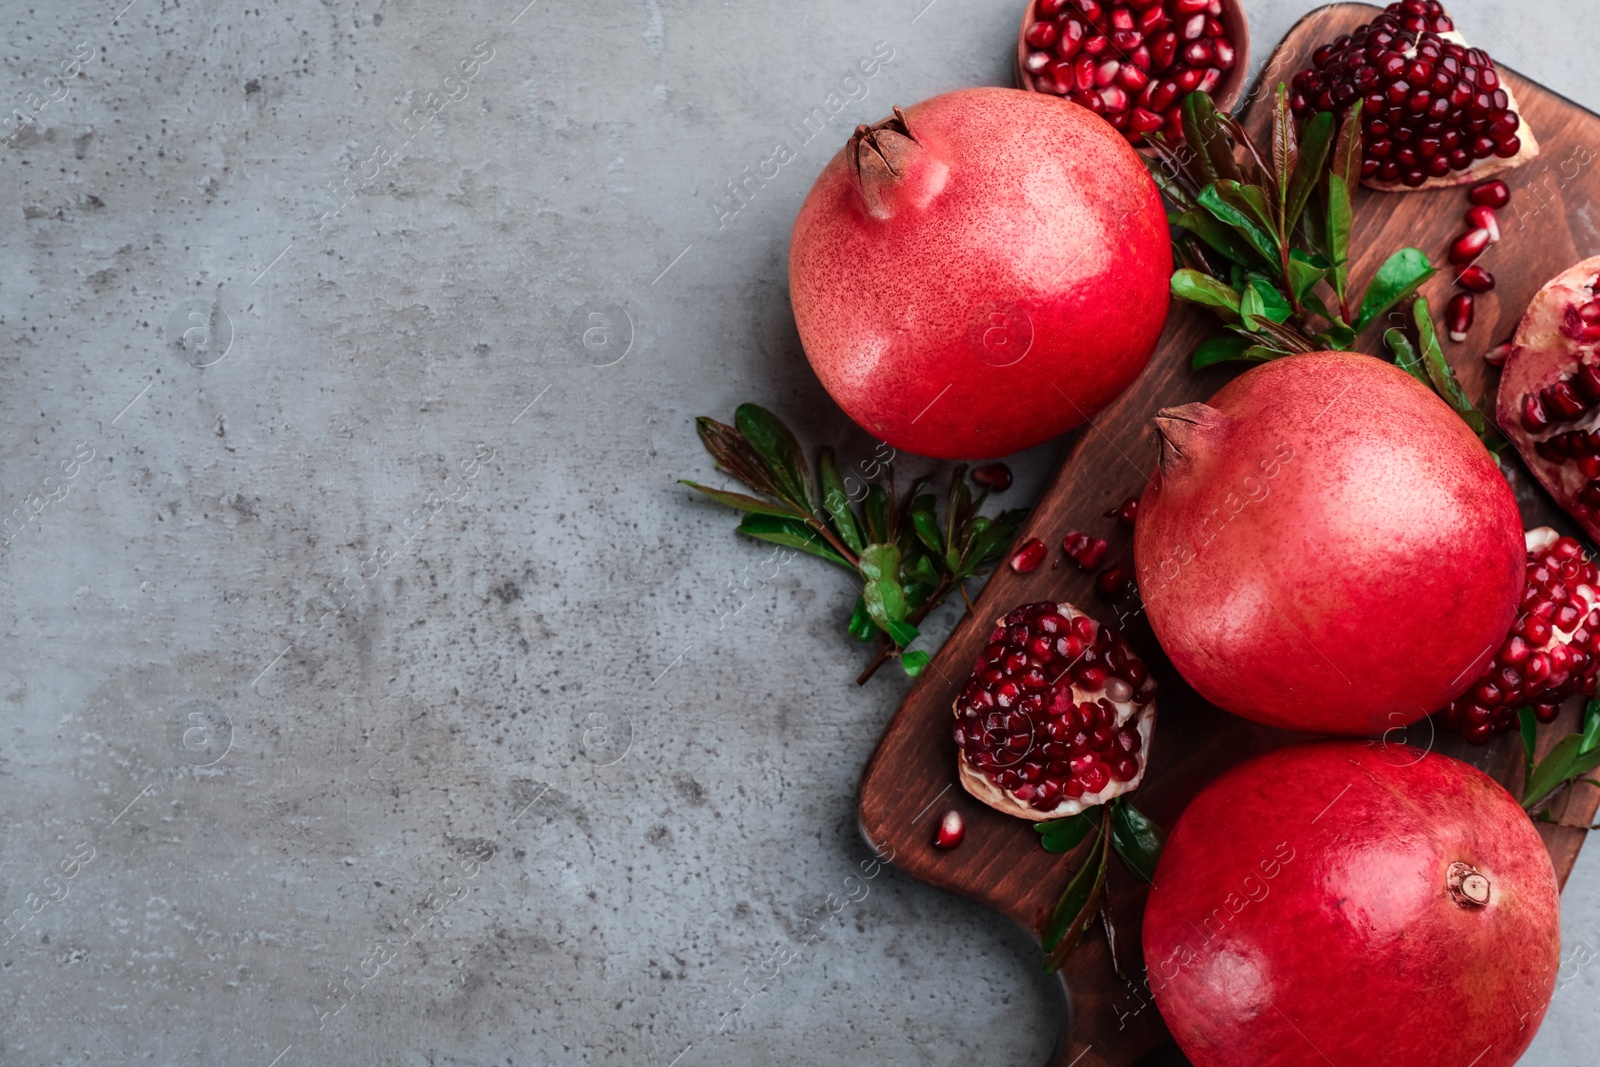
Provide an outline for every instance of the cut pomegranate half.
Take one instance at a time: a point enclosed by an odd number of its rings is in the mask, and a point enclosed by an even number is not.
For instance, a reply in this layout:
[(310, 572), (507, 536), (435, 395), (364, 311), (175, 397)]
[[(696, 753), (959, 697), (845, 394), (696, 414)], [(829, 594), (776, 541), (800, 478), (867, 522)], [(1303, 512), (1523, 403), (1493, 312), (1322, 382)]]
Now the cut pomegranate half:
[(1527, 583), (1516, 619), (1493, 663), (1469, 690), (1440, 714), (1445, 726), (1462, 732), (1470, 743), (1481, 744), (1517, 725), (1517, 708), (1531, 706), (1540, 722), (1554, 721), (1562, 701), (1573, 695), (1593, 696), (1600, 671), (1600, 571), (1575, 539), (1562, 536), (1547, 526), (1527, 531)]
[(1036, 820), (1069, 817), (1136, 788), (1142, 779), (1154, 724), (1154, 678), (1119, 635), (1068, 604), (1044, 602), (1018, 607), (998, 622), (953, 705), (959, 780), (968, 793), (994, 809), (1021, 818)]
[(1577, 264), (1550, 282), (1535, 296), (1512, 339), (1498, 393), (1496, 416), (1501, 429), (1517, 448), (1530, 470), (1561, 506), (1573, 516), (1591, 538), (1600, 539), (1600, 352), (1600, 256)]
[(1524, 121), (1510, 87), (1486, 52), (1469, 46), (1437, 0), (1405, 0), (1391, 4), (1370, 23), (1316, 50), (1312, 67), (1294, 76), (1291, 103), (1302, 119), (1322, 110), (1341, 114), (1361, 100), (1364, 155), (1362, 178), (1368, 187), (1389, 191), (1436, 188), (1475, 183), (1536, 158), (1540, 145)]

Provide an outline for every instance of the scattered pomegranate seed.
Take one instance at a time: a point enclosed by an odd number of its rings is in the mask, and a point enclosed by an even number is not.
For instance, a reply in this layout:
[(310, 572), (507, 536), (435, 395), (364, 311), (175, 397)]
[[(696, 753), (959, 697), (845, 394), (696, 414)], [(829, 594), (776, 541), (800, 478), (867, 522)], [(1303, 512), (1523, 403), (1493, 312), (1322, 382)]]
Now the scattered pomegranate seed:
[(1476, 293), (1484, 293), (1494, 289), (1496, 282), (1494, 276), (1482, 266), (1472, 265), (1464, 269), (1456, 279), (1457, 283), (1463, 287)]
[(1048, 550), (1044, 542), (1036, 538), (1031, 538), (1012, 556), (1010, 563), (1011, 568), (1018, 573), (1029, 573), (1037, 569), (1047, 556)]
[(1475, 311), (1475, 297), (1469, 292), (1462, 292), (1452, 297), (1447, 306), (1446, 321), (1450, 339), (1457, 343), (1464, 342), (1472, 325)]
[(1554, 721), (1562, 701), (1571, 695), (1593, 695), (1600, 670), (1600, 572), (1575, 538), (1561, 537), (1551, 528), (1538, 528), (1527, 532), (1526, 585), (1515, 622), (1494, 661), (1468, 692), (1445, 709), (1441, 716), (1447, 726), (1462, 732), (1471, 743), (1480, 744), (1516, 725), (1516, 708), (1530, 704), (1540, 722)]
[(1500, 240), (1501, 235), (1494, 208), (1484, 205), (1473, 206), (1467, 213), (1466, 220), (1469, 227), (1486, 230), (1490, 236), (1490, 242), (1494, 243)]
[(1437, 0), (1405, 0), (1391, 4), (1372, 22), (1314, 51), (1313, 67), (1294, 76), (1290, 104), (1303, 119), (1320, 110), (1341, 114), (1360, 101), (1366, 151), (1361, 173), (1364, 180), (1416, 187), (1492, 156), (1508, 158), (1520, 152), (1521, 117), (1509, 110), (1509, 98), (1487, 53), (1441, 37), (1455, 27)]
[(1083, 570), (1092, 572), (1102, 563), (1107, 553), (1108, 546), (1106, 541), (1093, 538), (1082, 532), (1070, 532), (1063, 540), (1063, 551)]
[(1452, 246), (1449, 255), (1451, 261), (1459, 265), (1469, 264), (1483, 254), (1491, 242), (1491, 233), (1486, 229), (1479, 228), (1459, 236)]
[(1510, 202), (1511, 194), (1508, 185), (1501, 179), (1490, 179), (1473, 186), (1469, 192), (1469, 198), (1473, 204), (1496, 208), (1504, 207)]
[(1221, 22), (1222, 0), (1051, 0), (1037, 4), (1037, 16), (1022, 34), (1028, 53), (1023, 63), (1035, 89), (1060, 95), (1103, 116), (1135, 145), (1159, 129), (1173, 141), (1182, 140), (1181, 97), (1197, 89), (1212, 92), (1237, 62), (1237, 48)]
[(1096, 587), (1101, 596), (1109, 600), (1136, 595), (1137, 589), (1132, 574), (1126, 567), (1114, 566), (1100, 573), (1096, 580)]
[(1013, 484), (1013, 475), (1009, 467), (1005, 463), (997, 462), (980, 466), (973, 470), (971, 476), (975, 483), (996, 492), (1003, 492)]
[(949, 850), (959, 846), (964, 838), (965, 828), (964, 819), (958, 811), (952, 809), (945, 812), (941, 819), (934, 843), (935, 847), (944, 850)]
[(1485, 362), (1492, 366), (1503, 366), (1512, 351), (1513, 345), (1509, 340), (1501, 343), (1485, 353), (1484, 358)]
[(1105, 513), (1105, 517), (1118, 519), (1130, 527), (1135, 525), (1140, 498), (1135, 496), (1127, 498), (1118, 506)]

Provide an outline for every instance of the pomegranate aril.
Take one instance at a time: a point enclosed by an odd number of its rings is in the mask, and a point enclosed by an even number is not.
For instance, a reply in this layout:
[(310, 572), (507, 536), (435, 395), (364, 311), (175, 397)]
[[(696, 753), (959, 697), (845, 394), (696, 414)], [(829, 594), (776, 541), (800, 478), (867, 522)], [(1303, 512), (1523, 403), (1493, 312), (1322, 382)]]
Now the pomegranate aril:
[(1018, 573), (1028, 573), (1037, 569), (1047, 556), (1048, 550), (1044, 542), (1036, 538), (1032, 538), (1025, 542), (1017, 552), (1011, 557), (1010, 566)]
[(1068, 19), (1059, 23), (1059, 36), (1055, 43), (1055, 53), (1063, 59), (1072, 59), (1081, 47), (1087, 31), (1085, 24), (1075, 19)]
[(1042, 17), (1051, 18), (1061, 13), (1070, 0), (1039, 0), (1037, 8), (1038, 14)]
[(1160, 33), (1150, 42), (1151, 55), (1154, 70), (1166, 70), (1174, 61), (1179, 43), (1179, 38), (1175, 31), (1168, 30)]
[(1483, 254), (1491, 242), (1491, 233), (1486, 229), (1475, 229), (1462, 235), (1453, 243), (1449, 254), (1451, 261), (1460, 265), (1468, 264)]
[(971, 476), (974, 483), (996, 492), (1001, 492), (1009, 488), (1013, 482), (1013, 475), (1008, 465), (999, 462), (979, 466), (973, 470)]
[(1096, 587), (1101, 596), (1110, 599), (1132, 596), (1136, 591), (1131, 571), (1124, 567), (1116, 566), (1103, 571), (1096, 579)]
[(1474, 204), (1497, 208), (1507, 205), (1511, 198), (1509, 187), (1502, 179), (1492, 179), (1473, 186), (1469, 193), (1469, 198)]
[(934, 846), (942, 850), (949, 850), (958, 846), (964, 838), (965, 828), (964, 820), (960, 813), (952, 809), (943, 814), (935, 837)]
[(1553, 419), (1565, 421), (1573, 419), (1582, 414), (1590, 405), (1578, 394), (1569, 381), (1562, 380), (1555, 383), (1542, 391), (1541, 396), (1545, 410), (1549, 412)]
[(1478, 205), (1473, 207), (1467, 212), (1466, 220), (1469, 227), (1486, 231), (1489, 235), (1490, 243), (1499, 242), (1501, 234), (1494, 209), (1485, 205)]
[(1037, 21), (1030, 26), (1024, 36), (1027, 44), (1036, 49), (1048, 49), (1058, 40), (1059, 33), (1056, 23), (1048, 21)]
[(1489, 271), (1478, 265), (1472, 265), (1464, 269), (1458, 276), (1456, 280), (1461, 286), (1475, 293), (1483, 293), (1493, 290), (1495, 286), (1495, 279)]
[(1105, 517), (1118, 519), (1130, 527), (1135, 524), (1140, 498), (1136, 497), (1129, 497), (1114, 508), (1105, 513)]
[(1530, 432), (1537, 432), (1548, 427), (1551, 421), (1538, 396), (1530, 394), (1524, 398), (1521, 420), (1523, 428)]
[(1457, 343), (1464, 342), (1473, 323), (1475, 308), (1475, 297), (1470, 293), (1459, 293), (1452, 297), (1447, 306), (1446, 322), (1450, 339)]
[(1063, 549), (1069, 557), (1073, 559), (1077, 566), (1086, 571), (1092, 571), (1099, 567), (1107, 552), (1108, 546), (1106, 541), (1092, 538), (1082, 532), (1071, 532), (1064, 538)]

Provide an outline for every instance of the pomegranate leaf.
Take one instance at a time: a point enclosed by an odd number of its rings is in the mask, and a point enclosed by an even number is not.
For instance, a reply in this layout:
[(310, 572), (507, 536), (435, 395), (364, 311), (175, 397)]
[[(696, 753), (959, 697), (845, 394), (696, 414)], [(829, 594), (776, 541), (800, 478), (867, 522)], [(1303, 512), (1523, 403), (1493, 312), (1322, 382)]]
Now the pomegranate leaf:
[(862, 642), (870, 641), (878, 632), (867, 612), (863, 597), (858, 597), (847, 626), (848, 632)]
[(1293, 221), (1289, 217), (1288, 211), (1291, 195), (1291, 186), (1299, 166), (1300, 148), (1286, 84), (1279, 83), (1274, 104), (1271, 137), (1271, 153), (1277, 194), (1274, 200), (1277, 209), (1279, 241), (1284, 244), (1293, 231)]
[(860, 558), (860, 571), (866, 582), (862, 595), (868, 613), (874, 623), (900, 647), (906, 647), (920, 635), (916, 627), (905, 621), (911, 609), (899, 580), (901, 569), (902, 554), (899, 548), (891, 544), (873, 544), (864, 549)]
[(786, 504), (775, 504), (746, 494), (714, 489), (689, 480), (680, 480), (680, 484), (685, 485), (724, 505), (738, 510), (751, 512), (762, 515), (790, 518), (805, 518), (797, 513), (794, 508)]
[(1251, 244), (1241, 238), (1236, 230), (1219, 220), (1207, 210), (1196, 209), (1187, 211), (1173, 219), (1173, 224), (1192, 233), (1231, 262), (1271, 267), (1273, 261), (1256, 250)]
[(1070, 881), (1041, 937), (1043, 947), (1048, 954), (1045, 967), (1046, 973), (1053, 973), (1078, 942), (1097, 912), (1109, 864), (1109, 836), (1103, 814), (1099, 846), (1092, 849)]
[(889, 524), (888, 520), (889, 500), (888, 494), (880, 484), (873, 484), (869, 489), (865, 500), (864, 513), (866, 521), (867, 535), (870, 542), (883, 542), (889, 538)]
[(851, 550), (859, 554), (866, 545), (857, 519), (851, 507), (833, 450), (826, 447), (821, 450), (819, 466), (820, 470), (820, 485), (823, 498), (823, 505), (835, 530)]
[(1380, 268), (1364, 294), (1354, 326), (1358, 333), (1382, 317), (1416, 292), (1422, 284), (1437, 273), (1425, 254), (1416, 248), (1403, 248), (1392, 255)]
[(1213, 100), (1208, 94), (1196, 92), (1186, 95), (1181, 105), (1184, 147), (1177, 150), (1185, 153), (1197, 188), (1221, 179), (1239, 181), (1243, 178)]
[[(1277, 357), (1277, 353), (1268, 352), (1250, 341), (1240, 337), (1221, 337), (1210, 339), (1201, 343), (1194, 351), (1191, 361), (1191, 368), (1197, 370), (1228, 361), (1248, 360), (1256, 362), (1264, 362)], [(1267, 353), (1259, 356), (1248, 356), (1248, 352)]]
[(1110, 814), (1112, 845), (1128, 868), (1152, 885), (1157, 864), (1166, 841), (1166, 835), (1162, 828), (1135, 808), (1121, 796), (1112, 801)]
[(1158, 159), (1142, 153), (1140, 155), (1158, 188), (1180, 211), (1195, 208), (1196, 203), (1190, 189), (1177, 177), (1180, 172), (1178, 162), (1170, 155), (1171, 149), (1159, 137), (1151, 142)]
[(1398, 328), (1391, 328), (1384, 333), (1384, 341), (1388, 348), (1394, 353), (1396, 366), (1410, 375), (1424, 385), (1432, 389), (1432, 383), (1422, 365), (1415, 348), (1403, 331)]
[(1347, 192), (1357, 188), (1363, 160), (1363, 147), (1360, 120), (1365, 101), (1358, 100), (1347, 111), (1341, 125), (1337, 142), (1335, 146), (1331, 170), (1333, 176), (1340, 178), (1344, 183)]
[(1242, 183), (1259, 189), (1267, 201), (1277, 201), (1278, 195), (1274, 171), (1254, 141), (1238, 120), (1230, 115), (1219, 113), (1218, 120), (1237, 146), (1242, 147), (1250, 159), (1250, 165), (1243, 169)]
[(1231, 287), (1212, 277), (1195, 270), (1183, 269), (1175, 272), (1171, 279), (1170, 286), (1173, 296), (1184, 301), (1213, 309), (1224, 322), (1238, 322), (1240, 310), (1240, 294)]
[(1090, 812), (1086, 811), (1073, 816), (1034, 824), (1034, 828), (1040, 835), (1042, 848), (1049, 853), (1063, 854), (1071, 852), (1086, 838), (1093, 826), (1092, 816)]
[(783, 496), (777, 484), (761, 459), (739, 430), (703, 415), (695, 420), (697, 432), (706, 448), (723, 471), (745, 483), (757, 491), (775, 497)]
[(1537, 764), (1527, 783), (1521, 802), (1523, 807), (1531, 811), (1551, 796), (1557, 789), (1582, 777), (1600, 765), (1600, 747), (1584, 753), (1582, 749), (1584, 741), (1583, 734), (1569, 734), (1561, 739), (1545, 758)]
[(1421, 362), (1435, 390), (1463, 419), (1491, 451), (1497, 454), (1509, 448), (1509, 443), (1476, 404), (1471, 401), (1458, 381), (1439, 344), (1427, 300), (1419, 295), (1413, 303), (1413, 315), (1417, 329)]
[(764, 514), (752, 513), (745, 516), (735, 531), (750, 537), (802, 551), (855, 571), (855, 565), (844, 557), (817, 532), (816, 520), (773, 516)]
[(1257, 314), (1264, 314), (1266, 318), (1275, 323), (1282, 324), (1288, 321), (1293, 313), (1293, 309), (1282, 293), (1272, 281), (1256, 274), (1249, 274), (1247, 288), (1258, 296), (1264, 310)]
[(1022, 521), (1028, 513), (1026, 509), (1016, 509), (1002, 512), (991, 520), (985, 529), (975, 530), (963, 555), (962, 577), (970, 575), (987, 566), (1000, 560), (1015, 537)]
[(1280, 258), (1280, 248), (1269, 206), (1260, 188), (1225, 180), (1207, 186), (1198, 197), (1200, 204), (1220, 221), (1232, 227), (1269, 263), (1276, 265)]
[(1309, 120), (1300, 138), (1298, 159), (1289, 183), (1285, 217), (1285, 231), (1292, 235), (1297, 229), (1325, 174), (1334, 133), (1334, 118), (1331, 113), (1321, 112)]
[(931, 662), (931, 658), (928, 653), (918, 650), (904, 652), (901, 657), (901, 665), (904, 673), (913, 678), (919, 677)]
[(1310, 297), (1315, 286), (1326, 278), (1332, 265), (1320, 256), (1311, 256), (1299, 248), (1291, 249), (1289, 259), (1287, 263), (1288, 277), (1295, 299), (1302, 304)]
[(1590, 699), (1586, 705), (1582, 726), (1583, 744), (1580, 751), (1586, 754), (1600, 747), (1600, 699)]
[(744, 403), (735, 410), (735, 425), (772, 474), (775, 485), (784, 492), (775, 494), (794, 503), (803, 511), (809, 514), (818, 511), (810, 467), (792, 431), (771, 412), (753, 403)]
[(1525, 781), (1531, 780), (1534, 767), (1537, 726), (1536, 717), (1531, 707), (1523, 706), (1518, 708), (1520, 735), (1523, 744), (1525, 760)]
[(918, 539), (929, 551), (941, 556), (944, 551), (940, 530), (934, 512), (934, 497), (926, 495), (918, 498), (918, 504), (913, 507), (911, 518)]

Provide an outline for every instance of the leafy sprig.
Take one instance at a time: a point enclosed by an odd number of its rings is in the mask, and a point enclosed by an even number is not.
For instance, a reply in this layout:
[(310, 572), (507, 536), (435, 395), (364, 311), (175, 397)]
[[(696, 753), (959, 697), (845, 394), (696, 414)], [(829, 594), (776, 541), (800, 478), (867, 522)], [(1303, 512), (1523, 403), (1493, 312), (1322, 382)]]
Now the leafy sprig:
[(1121, 974), (1121, 966), (1116, 956), (1116, 934), (1106, 889), (1111, 852), (1115, 852), (1127, 869), (1145, 881), (1151, 883), (1166, 839), (1165, 831), (1120, 795), (1096, 811), (1090, 810), (1071, 817), (1034, 824), (1044, 850), (1066, 855), (1079, 847), (1093, 829), (1099, 834), (1068, 884), (1042, 934), (1046, 974), (1056, 971), (1079, 943), (1097, 915), (1102, 919), (1116, 968)]
[(964, 581), (984, 572), (1003, 557), (1028, 511), (1009, 509), (991, 517), (980, 513), (989, 490), (973, 494), (964, 464), (953, 468), (941, 522), (935, 494), (924, 492), (934, 477), (915, 478), (908, 491), (898, 491), (891, 462), (872, 463), (885, 477), (854, 479), (860, 492), (849, 492), (832, 448), (821, 448), (815, 473), (793, 432), (773, 413), (753, 403), (737, 408), (732, 426), (704, 416), (695, 420), (699, 436), (719, 468), (760, 496), (712, 488), (686, 479), (682, 483), (720, 503), (745, 513), (736, 532), (810, 554), (853, 572), (862, 587), (847, 626), (850, 633), (864, 642), (879, 638), (880, 651), (856, 681), (863, 685), (887, 659), (897, 658), (906, 674), (917, 677), (931, 660), (929, 653), (909, 648), (919, 637), (918, 625), (955, 589), (965, 595)]
[(1600, 783), (1585, 776), (1600, 766), (1600, 697), (1587, 701), (1580, 732), (1564, 736), (1543, 760), (1535, 764), (1536, 719), (1531, 708), (1523, 706), (1518, 712), (1525, 757), (1525, 786), (1521, 802), (1524, 808), (1541, 821), (1557, 822), (1549, 811), (1537, 811), (1560, 790), (1581, 781), (1596, 785)]
[(1155, 157), (1145, 161), (1172, 207), (1168, 220), (1178, 232), (1173, 245), (1178, 268), (1171, 281), (1173, 296), (1215, 312), (1233, 335), (1204, 341), (1192, 355), (1195, 369), (1227, 361), (1263, 362), (1298, 352), (1351, 349), (1360, 333), (1403, 301), (1436, 272), (1420, 249), (1404, 248), (1391, 255), (1356, 300), (1350, 277), (1350, 242), (1362, 156), (1358, 103), (1339, 122), (1332, 113), (1318, 113), (1297, 132), (1285, 85), (1277, 87), (1269, 151), (1263, 152), (1234, 116), (1219, 112), (1207, 93), (1191, 93), (1181, 104), (1185, 143), (1176, 146), (1157, 133), (1149, 138)]
[(1393, 355), (1396, 366), (1434, 390), (1451, 408), (1457, 412), (1486, 446), (1497, 455), (1508, 450), (1511, 444), (1484, 413), (1481, 406), (1469, 398), (1447, 360), (1439, 341), (1428, 301), (1420, 295), (1413, 300), (1412, 317), (1417, 337), (1416, 345), (1402, 328), (1389, 328), (1384, 335), (1384, 342)]

